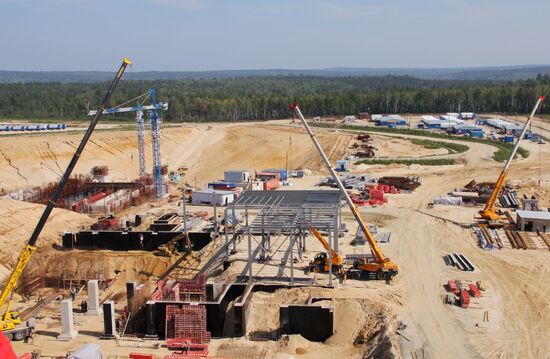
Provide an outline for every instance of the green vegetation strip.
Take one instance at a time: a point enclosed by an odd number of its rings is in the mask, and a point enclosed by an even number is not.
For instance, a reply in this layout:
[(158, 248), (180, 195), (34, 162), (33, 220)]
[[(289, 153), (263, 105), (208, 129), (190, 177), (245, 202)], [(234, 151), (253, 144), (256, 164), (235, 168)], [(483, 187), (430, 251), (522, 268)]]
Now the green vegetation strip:
[(406, 165), (411, 165), (415, 164), (422, 165), (434, 166), (453, 165), (456, 163), (454, 159), (367, 159), (361, 160), (356, 162), (355, 164), (379, 165), (389, 165), (393, 164)]
[[(319, 123), (312, 123), (311, 125), (319, 127), (338, 128), (360, 132), (371, 132), (409, 135), (426, 137), (467, 142), (479, 143), (496, 147), (497, 149), (493, 156), (494, 161), (503, 162), (510, 156), (510, 154), (513, 148), (513, 144), (504, 142), (468, 137), (462, 137), (441, 133), (436, 133), (425, 130), (410, 129), (404, 128), (393, 128), (368, 126), (361, 126), (343, 125), (337, 126), (329, 124)], [(517, 153), (524, 158), (529, 157), (529, 151), (519, 146)]]
[(454, 143), (437, 141), (417, 139), (409, 139), (411, 143), (421, 146), (428, 149), (436, 149), (443, 148), (448, 150), (450, 154), (463, 153), (469, 150), (469, 147), (466, 145), (458, 144)]

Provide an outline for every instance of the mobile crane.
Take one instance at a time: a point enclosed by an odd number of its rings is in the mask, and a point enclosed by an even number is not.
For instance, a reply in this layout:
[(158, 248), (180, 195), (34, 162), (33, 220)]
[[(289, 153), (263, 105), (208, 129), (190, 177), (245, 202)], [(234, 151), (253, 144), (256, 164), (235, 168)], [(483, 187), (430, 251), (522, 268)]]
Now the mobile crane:
[[(342, 256), (332, 249), (329, 245), (325, 238), (314, 228), (310, 226), (309, 231), (319, 240), (327, 252), (321, 252), (315, 255), (314, 259), (309, 263), (308, 267), (308, 271), (316, 273), (321, 272), (329, 272), (330, 267), (329, 266), (332, 261), (332, 273), (342, 273), (343, 265), (343, 260)], [(331, 253), (330, 259), (327, 253), (328, 251), (332, 252)]]
[(289, 107), (298, 117), (301, 121), (332, 177), (337, 184), (344, 198), (369, 244), (373, 253), (374, 259), (365, 258), (347, 271), (355, 277), (358, 277), (354, 272), (359, 271), (360, 277), (363, 277), (363, 273), (370, 277), (370, 274), (374, 274), (375, 278), (381, 280), (393, 278), (398, 272), (398, 266), (388, 258), (384, 256), (377, 244), (373, 235), (346, 191), (340, 179), (331, 165), (323, 150), (296, 103), (292, 103)]
[[(9, 297), (13, 293), (18, 280), (31, 257), (35, 252), (37, 248), (36, 243), (40, 234), (50, 215), (60, 195), (79, 159), (84, 149), (102, 114), (106, 108), (113, 92), (117, 86), (127, 66), (132, 63), (129, 59), (124, 58), (122, 63), (113, 80), (97, 112), (93, 118), (69, 164), (55, 190), (51, 196), (28, 242), (24, 247), (19, 255), (17, 263), (12, 272), (0, 296), (0, 311)], [(34, 317), (26, 322), (21, 322), (20, 313), (16, 311), (10, 311), (12, 301), (8, 301), (5, 312), (1, 316), (0, 323), (0, 327), (3, 333), (11, 340), (22, 340), (30, 336), (34, 333)]]
[(524, 138), (529, 125), (531, 123), (532, 119), (544, 100), (545, 96), (540, 96), (537, 101), (517, 141), (498, 178), (494, 188), (490, 196), (483, 209), (479, 213), (482, 219), (489, 221), (489, 224), (497, 225), (500, 223), (496, 223), (501, 219), (501, 215), (494, 210), (494, 205), (499, 196), (502, 189), (504, 187), (506, 178), (509, 171), (510, 165), (518, 150), (520, 141)]

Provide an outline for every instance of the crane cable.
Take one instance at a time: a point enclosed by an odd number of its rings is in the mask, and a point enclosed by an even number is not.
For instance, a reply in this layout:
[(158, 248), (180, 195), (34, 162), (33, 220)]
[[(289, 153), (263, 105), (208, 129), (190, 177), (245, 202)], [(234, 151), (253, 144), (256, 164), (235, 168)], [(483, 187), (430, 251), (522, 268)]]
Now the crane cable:
[(140, 95), (123, 103), (116, 106), (111, 107), (114, 108), (118, 108), (128, 104), (132, 102), (142, 98), (143, 97), (142, 103), (147, 100), (147, 99), (150, 95), (150, 91), (147, 91), (147, 92)]

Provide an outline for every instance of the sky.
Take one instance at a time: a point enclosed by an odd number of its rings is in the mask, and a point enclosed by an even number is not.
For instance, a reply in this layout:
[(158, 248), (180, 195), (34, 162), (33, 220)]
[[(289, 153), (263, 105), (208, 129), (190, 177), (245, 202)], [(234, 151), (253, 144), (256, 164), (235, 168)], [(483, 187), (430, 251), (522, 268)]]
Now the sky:
[(550, 0), (332, 0), (52, 0), (0, 0), (0, 70), (47, 71), (70, 71), (87, 70), (110, 71), (118, 67), (121, 58), (127, 57), (134, 61), (132, 71), (194, 71), (240, 69), (316, 69), (338, 67), (412, 68), (493, 66), (535, 64), (550, 64), (550, 47), (548, 43)]

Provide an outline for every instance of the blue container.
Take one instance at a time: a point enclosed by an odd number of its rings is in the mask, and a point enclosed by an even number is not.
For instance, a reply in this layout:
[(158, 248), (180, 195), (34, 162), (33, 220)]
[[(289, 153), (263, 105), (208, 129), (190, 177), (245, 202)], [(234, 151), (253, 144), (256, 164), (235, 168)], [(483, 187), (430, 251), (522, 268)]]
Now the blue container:
[(283, 181), (287, 180), (288, 176), (288, 174), (286, 170), (280, 169), (266, 169), (261, 172), (279, 173), (280, 177), (280, 180)]
[(506, 135), (504, 138), (504, 142), (511, 143), (515, 142), (514, 141), (514, 136), (512, 135)]

